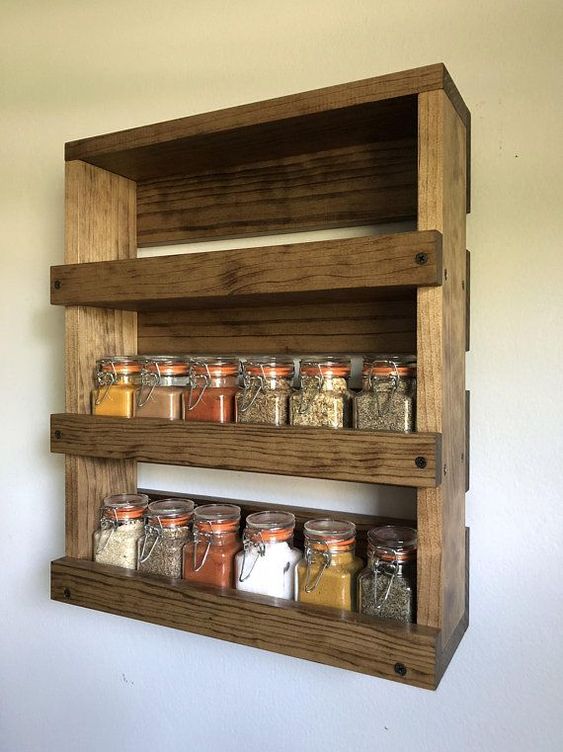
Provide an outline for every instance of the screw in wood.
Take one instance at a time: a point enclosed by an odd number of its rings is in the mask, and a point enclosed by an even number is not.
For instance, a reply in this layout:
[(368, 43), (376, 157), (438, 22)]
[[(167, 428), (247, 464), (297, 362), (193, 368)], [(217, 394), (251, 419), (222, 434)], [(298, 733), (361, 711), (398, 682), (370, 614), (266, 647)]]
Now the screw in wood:
[(444, 269), (444, 280), (447, 281), (448, 277), (448, 273), (447, 269)]
[(447, 466), (448, 465), (444, 464), (443, 469), (443, 474), (444, 476), (447, 475)]
[(60, 430), (56, 430), (54, 433), (54, 437), (56, 440), (60, 440), (62, 437), (62, 433)]
[(404, 677), (407, 673), (407, 669), (405, 665), (399, 662), (397, 662), (394, 666), (394, 670), (396, 674), (402, 677)]
[(428, 259), (428, 254), (421, 252), (420, 252), (416, 254), (415, 259), (416, 264), (421, 265), (423, 265), (427, 263)]
[(55, 279), (54, 284), (55, 289), (60, 289), (62, 285), (61, 281), (60, 280), (56, 280)]
[(63, 590), (63, 597), (68, 600), (69, 599), (71, 598), (71, 593), (70, 589), (65, 587)]
[(427, 461), (425, 457), (421, 456), (417, 456), (415, 459), (415, 464), (418, 468), (423, 469), (427, 466)]

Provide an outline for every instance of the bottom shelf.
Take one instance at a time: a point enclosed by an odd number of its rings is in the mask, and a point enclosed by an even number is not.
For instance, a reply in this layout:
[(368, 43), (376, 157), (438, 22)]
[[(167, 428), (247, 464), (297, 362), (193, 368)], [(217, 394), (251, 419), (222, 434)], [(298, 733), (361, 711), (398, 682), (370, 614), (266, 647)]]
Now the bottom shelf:
[(51, 596), (54, 600), (305, 659), (429, 689), (435, 689), (467, 626), (464, 618), (447, 646), (442, 647), (439, 630), (415, 625), (402, 625), (395, 622), (321, 608), (229, 590), (224, 591), (182, 582), (155, 579), (136, 572), (83, 560), (61, 558), (51, 564)]

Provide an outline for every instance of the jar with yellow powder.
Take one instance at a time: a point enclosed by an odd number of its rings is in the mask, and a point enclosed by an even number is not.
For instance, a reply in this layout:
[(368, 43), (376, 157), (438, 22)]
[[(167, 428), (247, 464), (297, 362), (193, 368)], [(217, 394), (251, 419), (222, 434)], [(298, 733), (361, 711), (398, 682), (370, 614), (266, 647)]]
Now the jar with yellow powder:
[(356, 576), (363, 566), (362, 560), (355, 555), (356, 528), (353, 522), (329, 519), (309, 520), (304, 526), (305, 557), (296, 567), (296, 600), (305, 603), (332, 607), (353, 612), (356, 608)]
[(95, 415), (112, 416), (129, 418), (135, 416), (136, 404), (136, 399), (140, 384), (141, 365), (137, 357), (123, 356), (110, 356), (96, 361), (96, 378), (97, 386), (93, 391), (91, 396), (92, 412)]

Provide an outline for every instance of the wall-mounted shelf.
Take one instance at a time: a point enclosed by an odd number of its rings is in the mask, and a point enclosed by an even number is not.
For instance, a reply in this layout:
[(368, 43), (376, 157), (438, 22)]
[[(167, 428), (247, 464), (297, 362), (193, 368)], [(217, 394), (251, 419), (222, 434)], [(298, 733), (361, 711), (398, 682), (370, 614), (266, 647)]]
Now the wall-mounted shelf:
[[(66, 558), (53, 563), (53, 598), (427, 687), (436, 686), (467, 625), (467, 538), (463, 520), (468, 451), (464, 356), (467, 342), (469, 271), (465, 247), (465, 214), (469, 206), (469, 113), (443, 64), (72, 142), (66, 146), (66, 263), (51, 270), (51, 301), (66, 306), (66, 414), (52, 416), (52, 450), (66, 454)], [(408, 627), (266, 599), (159, 581), (91, 563), (91, 542), (101, 499), (109, 493), (136, 491), (138, 460), (417, 487), (417, 625)], [(417, 354), (417, 433), (408, 435), (166, 422), (148, 419), (122, 420), (89, 416), (92, 367), (96, 359), (110, 353), (133, 353), (396, 352)], [(137, 260), (138, 246), (405, 221), (416, 222), (416, 230), (376, 236)]]

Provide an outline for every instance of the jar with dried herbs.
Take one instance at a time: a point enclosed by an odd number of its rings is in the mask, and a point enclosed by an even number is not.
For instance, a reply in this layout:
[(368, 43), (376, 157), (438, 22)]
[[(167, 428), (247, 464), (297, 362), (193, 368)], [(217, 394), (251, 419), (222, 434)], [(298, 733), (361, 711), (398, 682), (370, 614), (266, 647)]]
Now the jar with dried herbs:
[(394, 356), (381, 356), (373, 359), (365, 359), (362, 372), (362, 391), (354, 396), (354, 427), (361, 430), (369, 430), (403, 432), (411, 432), (415, 430), (416, 397), (416, 365), (414, 357)]
[(210, 504), (195, 508), (193, 520), (193, 539), (184, 546), (183, 555), (183, 578), (192, 582), (211, 585), (221, 588), (235, 588), (235, 557), (242, 547), (239, 531), (240, 517), (240, 509), (237, 505), (223, 504)]
[(173, 356), (154, 356), (146, 356), (141, 362), (140, 388), (137, 394), (136, 413), (137, 417), (151, 417), (172, 420), (182, 419), (182, 395), (186, 387), (189, 369), (189, 362), (184, 358)]
[(265, 511), (251, 514), (246, 518), (246, 526), (243, 537), (243, 550), (235, 556), (236, 576), (236, 586), (238, 590), (294, 600), (295, 567), (302, 557), (301, 551), (293, 547), (293, 537), (296, 517), (290, 512)]
[(406, 623), (414, 622), (416, 618), (416, 564), (417, 532), (413, 528), (398, 526), (385, 526), (368, 531), (368, 566), (358, 576), (358, 589), (359, 611), (364, 614), (397, 620)]
[(291, 425), (336, 428), (334, 429), (349, 427), (351, 422), (351, 407), (352, 395), (348, 389), (348, 381), (352, 364), (348, 358), (337, 358), (323, 357), (302, 360), (300, 370), (300, 388), (290, 396), (290, 421)]
[(172, 578), (180, 578), (182, 574), (182, 558), (184, 545), (188, 542), (191, 533), (190, 526), (193, 515), (194, 501), (178, 498), (169, 498), (148, 503), (144, 533), (138, 544), (138, 572)]
[(137, 357), (127, 356), (110, 356), (96, 361), (96, 379), (97, 387), (91, 392), (91, 400), (92, 414), (97, 415), (123, 417), (130, 418), (135, 415), (137, 394), (140, 386), (141, 365)]
[(94, 532), (93, 541), (93, 557), (95, 562), (131, 569), (136, 569), (138, 543), (143, 534), (144, 526), (144, 517), (148, 502), (148, 497), (144, 494), (120, 494), (106, 497), (101, 508), (99, 528)]
[(183, 394), (183, 416), (186, 421), (205, 421), (219, 423), (230, 423), (235, 421), (235, 395), (238, 389), (239, 369), (239, 360), (234, 358), (222, 358), (212, 357), (193, 360), (190, 365), (187, 388)]
[(355, 556), (356, 529), (352, 522), (329, 519), (310, 520), (304, 525), (305, 547), (305, 557), (296, 567), (296, 600), (306, 603), (332, 607), (349, 611), (356, 610), (356, 576), (363, 566), (362, 560)]
[(238, 423), (245, 423), (279, 425), (286, 425), (289, 421), (289, 398), (292, 391), (291, 383), (294, 373), (293, 360), (277, 357), (268, 357), (249, 360), (243, 363), (243, 385), (236, 394), (236, 419)]

